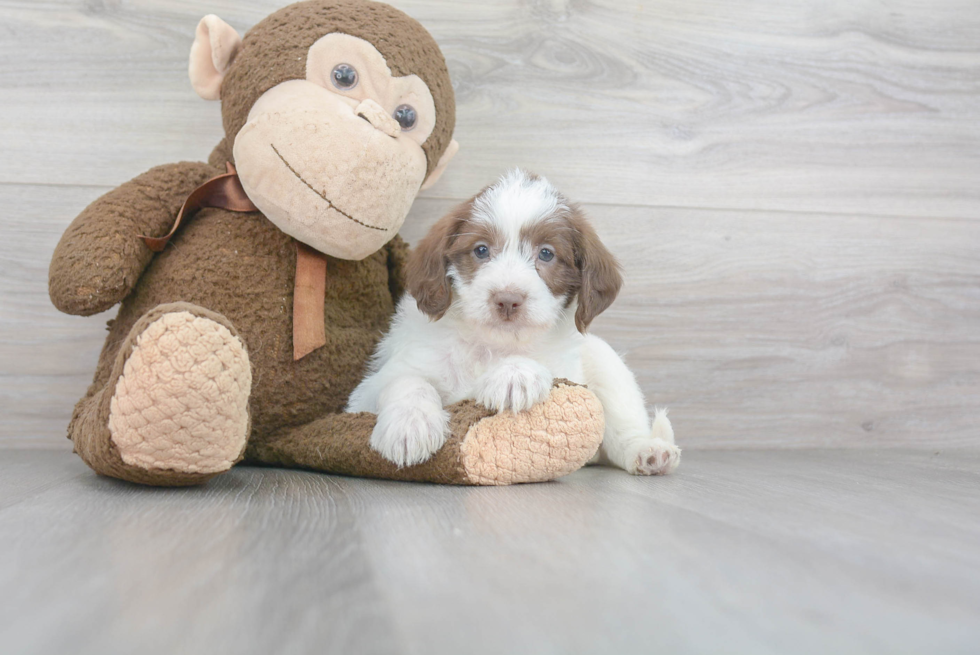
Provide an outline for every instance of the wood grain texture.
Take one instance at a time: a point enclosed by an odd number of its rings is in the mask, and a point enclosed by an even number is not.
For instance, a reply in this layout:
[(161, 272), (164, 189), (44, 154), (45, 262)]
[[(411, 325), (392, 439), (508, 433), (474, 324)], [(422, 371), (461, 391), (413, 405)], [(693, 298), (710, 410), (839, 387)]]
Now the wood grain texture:
[[(864, 446), (980, 446), (980, 227), (977, 222), (734, 211), (730, 212), (601, 205), (584, 205), (602, 237), (624, 266), (626, 285), (617, 301), (591, 328), (624, 354), (652, 405), (668, 406), (679, 442), (693, 447)], [(420, 200), (416, 212), (429, 214), (402, 231), (413, 243), (450, 203)]]
[[(878, 2), (780, 3), (764, 0), (734, 4), (714, 0), (642, 2), (400, 0), (393, 3), (424, 22), (443, 46), (458, 94), (460, 157), (432, 195), (465, 198), (510, 165), (526, 165), (577, 191), (583, 201), (669, 206), (814, 211), (978, 218), (980, 163), (980, 16), (972, 0)], [(197, 20), (205, 10), (220, 14), (242, 32), (282, 3), (277, 0), (230, 1), (116, 0), (1, 1), (5, 37), (0, 45), (0, 143), (4, 144), (0, 181), (115, 185), (154, 164), (204, 156), (220, 137), (217, 105), (197, 100), (186, 79), (186, 57)]]
[[(602, 238), (623, 262), (627, 283), (617, 302), (591, 328), (627, 357), (651, 405), (669, 406), (680, 444), (690, 447), (753, 447), (980, 446), (980, 281), (980, 222), (810, 215), (805, 220), (779, 213), (668, 209), (585, 204)], [(71, 408), (89, 382), (111, 312), (92, 318), (67, 317), (54, 310), (46, 296), (47, 257), (64, 225), (62, 217), (100, 193), (96, 188), (76, 188), (39, 200), (36, 187), (9, 186), (8, 201), (34, 228), (26, 234), (0, 234), (0, 302), (17, 310), (0, 324), (0, 358), (6, 363), (0, 390), (8, 401), (7, 419), (0, 425), (0, 444), (21, 445), (39, 440), (48, 445), (61, 445)], [(424, 199), (416, 203), (402, 233), (413, 244), (455, 201)]]
[(115, 309), (93, 317), (83, 318), (61, 314), (52, 305), (47, 293), (47, 269), (55, 244), (74, 215), (107, 189), (91, 187), (48, 187), (13, 185), (0, 185), (0, 201), (14, 219), (0, 223), (0, 378), (0, 400), (3, 416), (0, 426), (0, 446), (32, 444), (43, 446), (70, 447), (65, 437), (72, 409), (91, 381), (106, 332), (106, 322), (115, 315)]
[[(627, 356), (652, 404), (669, 405), (682, 444), (689, 447), (896, 446), (980, 446), (980, 190), (980, 15), (968, 0), (879, 4), (864, 1), (788, 5), (765, 0), (734, 4), (704, 0), (648, 3), (397, 0), (393, 3), (421, 20), (443, 45), (457, 89), (461, 154), (441, 182), (416, 203), (403, 232), (412, 243), (446, 209), (518, 163), (544, 174), (586, 206), (607, 242), (626, 264), (627, 288), (594, 329)], [(220, 14), (242, 32), (282, 3), (278, 0), (193, 2), (173, 0), (0, 0), (0, 200), (6, 209), (0, 241), (0, 444), (61, 447), (71, 407), (89, 382), (111, 313), (87, 319), (61, 316), (46, 298), (46, 271), (52, 248), (69, 221), (96, 196), (156, 164), (205, 157), (221, 135), (218, 105), (197, 99), (185, 77), (186, 57), (196, 22), (205, 11)]]
[(404, 653), (970, 653), (980, 638), (980, 550), (980, 456), (976, 453), (886, 451), (696, 451), (687, 453), (678, 476), (637, 479), (612, 469), (588, 468), (553, 483), (494, 489), (457, 488), (348, 479), (294, 471), (240, 468), (201, 489), (169, 490), (141, 488), (96, 476), (68, 453), (7, 450), (0, 455), (0, 633), (5, 652), (32, 653)]

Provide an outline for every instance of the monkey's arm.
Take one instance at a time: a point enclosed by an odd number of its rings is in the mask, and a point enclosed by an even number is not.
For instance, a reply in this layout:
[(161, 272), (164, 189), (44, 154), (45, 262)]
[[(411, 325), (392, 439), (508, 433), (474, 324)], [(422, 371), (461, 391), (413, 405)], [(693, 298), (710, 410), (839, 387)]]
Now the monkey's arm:
[(137, 235), (159, 236), (169, 231), (183, 202), (196, 187), (220, 172), (204, 163), (183, 162), (154, 168), (102, 196), (87, 207), (68, 227), (55, 249), (49, 269), (49, 294), (53, 303), (60, 311), (70, 314), (87, 316), (104, 311), (123, 300), (131, 291), (154, 254)]

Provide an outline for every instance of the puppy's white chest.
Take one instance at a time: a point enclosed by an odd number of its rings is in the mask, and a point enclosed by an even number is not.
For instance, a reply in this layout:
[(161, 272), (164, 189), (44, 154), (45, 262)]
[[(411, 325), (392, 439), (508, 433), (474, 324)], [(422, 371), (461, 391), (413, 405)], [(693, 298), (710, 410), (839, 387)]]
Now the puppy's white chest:
[(447, 349), (444, 364), (443, 391), (449, 403), (474, 398), (475, 387), (480, 377), (502, 360), (517, 355), (534, 360), (549, 370), (554, 378), (564, 378), (577, 383), (584, 383), (579, 343), (550, 344), (540, 348), (522, 349), (518, 352), (510, 349), (489, 346), (485, 344), (456, 341)]
[(455, 341), (447, 350), (444, 362), (443, 390), (450, 403), (471, 398), (476, 381), (492, 364), (494, 360), (494, 354), (492, 350), (484, 345), (468, 343), (463, 341)]

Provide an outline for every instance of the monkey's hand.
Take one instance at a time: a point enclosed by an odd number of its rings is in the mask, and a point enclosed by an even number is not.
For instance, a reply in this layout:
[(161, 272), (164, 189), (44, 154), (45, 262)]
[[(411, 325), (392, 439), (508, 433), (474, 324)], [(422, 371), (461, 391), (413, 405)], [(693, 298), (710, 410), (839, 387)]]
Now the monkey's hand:
[(181, 206), (191, 191), (208, 179), (222, 172), (202, 163), (184, 162), (156, 167), (100, 197), (86, 208), (68, 227), (55, 249), (49, 269), (49, 294), (54, 305), (64, 313), (87, 316), (104, 311), (121, 301), (130, 293), (154, 254), (137, 235), (157, 236), (169, 231)]

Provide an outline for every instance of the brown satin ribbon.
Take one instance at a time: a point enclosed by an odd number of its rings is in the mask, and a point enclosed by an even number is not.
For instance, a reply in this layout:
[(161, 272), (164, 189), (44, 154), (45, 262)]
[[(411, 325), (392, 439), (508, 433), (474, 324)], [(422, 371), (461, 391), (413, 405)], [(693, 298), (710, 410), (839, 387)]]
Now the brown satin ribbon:
[[(326, 343), (324, 319), (324, 303), (327, 261), (325, 255), (297, 241), (297, 255), (293, 310), (293, 332), (294, 360), (298, 360)], [(152, 251), (161, 252), (184, 221), (189, 219), (202, 208), (219, 208), (237, 212), (253, 212), (258, 210), (245, 193), (233, 165), (229, 161), (226, 165), (227, 173), (212, 178), (191, 192), (183, 204), (169, 233), (162, 237), (139, 236)]]
[(233, 165), (229, 161), (226, 165), (227, 173), (210, 179), (192, 191), (183, 204), (169, 233), (162, 237), (139, 236), (152, 251), (161, 252), (185, 219), (188, 219), (201, 209), (206, 207), (219, 208), (237, 212), (253, 212), (258, 210), (245, 193)]
[(294, 288), (293, 317), (293, 334), (294, 360), (298, 360), (326, 343), (324, 316), (325, 285), (327, 269), (326, 255), (300, 242), (296, 241), (297, 257)]

